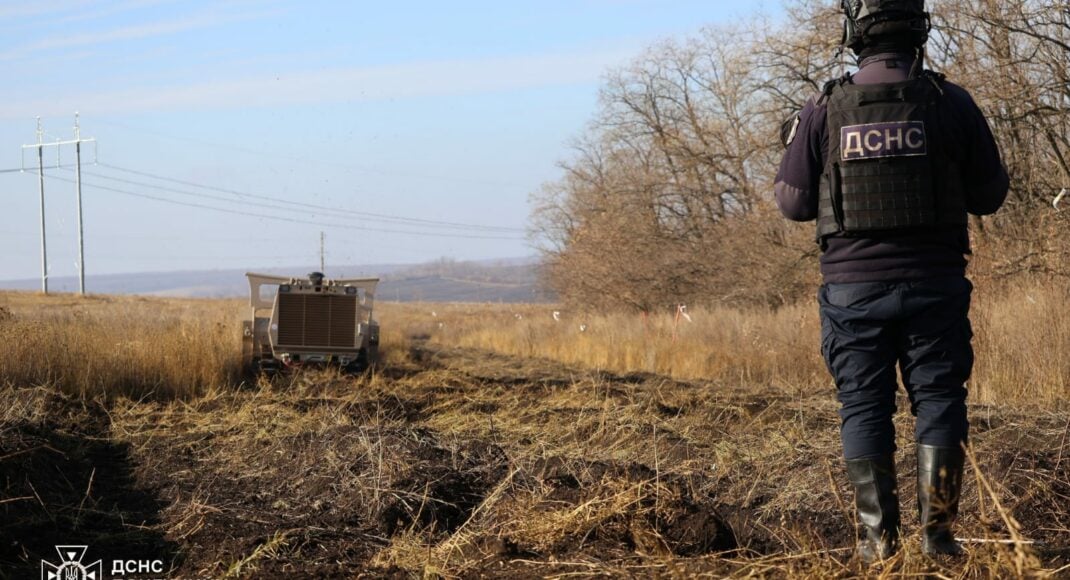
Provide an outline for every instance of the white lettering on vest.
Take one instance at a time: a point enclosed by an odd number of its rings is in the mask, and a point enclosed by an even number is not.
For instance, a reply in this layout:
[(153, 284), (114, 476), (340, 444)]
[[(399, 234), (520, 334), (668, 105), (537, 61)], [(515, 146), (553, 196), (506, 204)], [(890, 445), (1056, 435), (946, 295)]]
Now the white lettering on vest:
[(902, 121), (898, 122), (875, 123), (864, 125), (845, 126), (840, 129), (842, 160), (846, 161), (909, 156), (924, 156), (929, 154), (924, 121)]
[(866, 153), (862, 145), (862, 134), (858, 131), (847, 132), (843, 153), (844, 159), (849, 159), (856, 156), (860, 158), (865, 156)]
[(902, 148), (903, 144), (903, 129), (900, 127), (895, 129), (894, 134), (892, 129), (885, 129), (885, 141), (887, 149), (892, 150), (897, 150)]
[[(881, 141), (882, 133), (876, 130), (870, 130), (865, 134), (864, 143), (865, 147), (868, 151), (876, 153), (881, 151), (884, 147), (883, 141)], [(878, 140), (873, 141), (873, 137)]]
[(907, 147), (914, 150), (921, 149), (925, 144), (925, 134), (923, 129), (915, 127), (910, 129), (906, 133), (906, 141)]

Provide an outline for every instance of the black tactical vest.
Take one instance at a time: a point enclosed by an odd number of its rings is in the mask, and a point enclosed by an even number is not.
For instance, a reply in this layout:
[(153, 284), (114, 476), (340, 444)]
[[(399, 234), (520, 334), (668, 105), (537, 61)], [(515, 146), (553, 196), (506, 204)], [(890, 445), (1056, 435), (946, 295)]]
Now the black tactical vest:
[(941, 131), (938, 103), (943, 94), (941, 76), (926, 71), (917, 78), (895, 83), (860, 85), (852, 84), (849, 76), (829, 84), (826, 89), (828, 115), (829, 153), (820, 183), (817, 237), (820, 244), (830, 235), (867, 236), (921, 229), (963, 229), (967, 223), (964, 194), (958, 167), (950, 155), (946, 136)]

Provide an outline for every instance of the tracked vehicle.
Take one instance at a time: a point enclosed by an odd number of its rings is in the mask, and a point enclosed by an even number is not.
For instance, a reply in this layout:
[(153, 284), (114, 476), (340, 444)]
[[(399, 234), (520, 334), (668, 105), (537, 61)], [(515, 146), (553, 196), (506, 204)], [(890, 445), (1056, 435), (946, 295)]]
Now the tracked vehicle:
[(337, 365), (348, 371), (362, 371), (375, 362), (378, 356), (379, 325), (372, 317), (375, 290), (379, 280), (374, 278), (328, 280), (321, 272), (313, 272), (306, 278), (295, 278), (249, 273), (251, 315), (243, 324), (242, 351), (244, 368), (251, 373), (272, 373), (285, 368), (313, 364)]

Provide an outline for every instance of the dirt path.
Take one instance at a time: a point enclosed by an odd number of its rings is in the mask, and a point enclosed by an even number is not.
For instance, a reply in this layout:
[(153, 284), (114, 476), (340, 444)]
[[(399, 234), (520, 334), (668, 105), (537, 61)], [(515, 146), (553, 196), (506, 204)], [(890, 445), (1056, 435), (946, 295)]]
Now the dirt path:
[[(371, 376), (347, 377), (327, 372), (307, 372), (182, 402), (116, 402), (108, 407), (79, 403), (35, 388), (2, 393), (5, 414), (0, 416), (0, 500), (23, 497), (0, 505), (0, 536), (17, 539), (0, 547), (0, 565), (14, 578), (35, 567), (56, 543), (89, 543), (93, 556), (163, 559), (174, 577), (364, 576), (401, 577), (424, 574), (513, 578), (556, 574), (669, 575), (779, 574), (842, 575), (858, 570), (841, 548), (851, 545), (854, 531), (839, 456), (834, 402), (828, 392), (743, 391), (723, 385), (680, 382), (653, 375), (622, 376), (468, 350), (447, 349), (416, 340), (407, 354)], [(1005, 507), (1023, 523), (1023, 535), (1041, 542), (1041, 563), (1053, 568), (1066, 564), (1070, 499), (1070, 440), (1056, 445), (1070, 423), (1066, 416), (1031, 416), (978, 408), (975, 412), (975, 443), (983, 472), (989, 474)], [(970, 482), (964, 504), (963, 535), (1005, 538), (1006, 524)], [(912, 461), (902, 460), (901, 496), (913, 498)], [(976, 564), (1002, 565), (995, 547), (976, 548)], [(912, 555), (911, 569), (940, 571), (940, 563), (921, 563)], [(905, 502), (907, 534), (917, 526)], [(908, 417), (899, 417), (900, 434), (910, 434)]]

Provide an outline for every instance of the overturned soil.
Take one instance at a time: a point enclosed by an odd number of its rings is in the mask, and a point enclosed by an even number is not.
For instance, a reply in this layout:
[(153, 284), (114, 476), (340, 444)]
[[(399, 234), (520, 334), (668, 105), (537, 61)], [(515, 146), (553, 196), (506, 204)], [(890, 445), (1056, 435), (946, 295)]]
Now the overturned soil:
[[(89, 559), (163, 560), (169, 577), (413, 577), (533, 577), (553, 575), (711, 576), (856, 575), (864, 570), (850, 557), (855, 535), (850, 493), (839, 459), (835, 406), (829, 393), (749, 392), (724, 385), (680, 382), (654, 375), (621, 376), (468, 350), (440, 348), (414, 339), (410, 353), (367, 375), (354, 377), (312, 370), (216, 392), (190, 401), (80, 401), (40, 388), (5, 388), (0, 400), (0, 578), (39, 575), (41, 559), (54, 561), (56, 544), (89, 545)], [(965, 564), (923, 560), (909, 539), (899, 567), (956, 577), (979, 575), (1021, 559), (1027, 567), (1058, 569), (1070, 560), (1070, 416), (975, 408), (974, 441), (978, 471), (968, 477), (959, 536), (977, 539)], [(907, 537), (916, 531), (909, 416), (900, 417), (900, 492)]]

